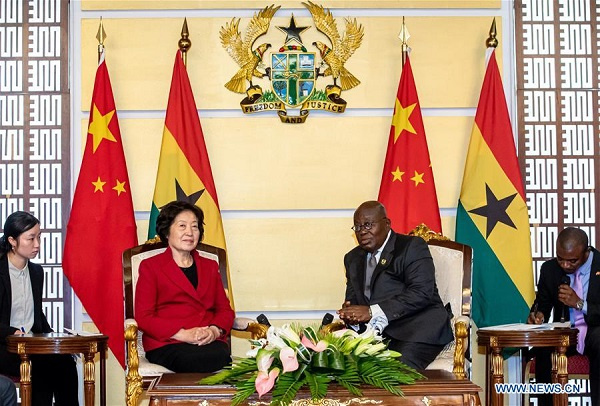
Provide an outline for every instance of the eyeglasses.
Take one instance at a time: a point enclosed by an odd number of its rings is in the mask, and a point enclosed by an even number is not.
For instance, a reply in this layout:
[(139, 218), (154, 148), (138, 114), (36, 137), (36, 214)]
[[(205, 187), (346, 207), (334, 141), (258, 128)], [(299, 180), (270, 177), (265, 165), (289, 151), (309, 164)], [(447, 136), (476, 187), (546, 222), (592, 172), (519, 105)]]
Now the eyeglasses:
[(362, 229), (367, 230), (371, 230), (374, 225), (379, 222), (387, 218), (384, 218), (386, 217), (370, 222), (366, 222), (362, 224), (356, 224), (350, 228), (356, 232), (360, 232)]

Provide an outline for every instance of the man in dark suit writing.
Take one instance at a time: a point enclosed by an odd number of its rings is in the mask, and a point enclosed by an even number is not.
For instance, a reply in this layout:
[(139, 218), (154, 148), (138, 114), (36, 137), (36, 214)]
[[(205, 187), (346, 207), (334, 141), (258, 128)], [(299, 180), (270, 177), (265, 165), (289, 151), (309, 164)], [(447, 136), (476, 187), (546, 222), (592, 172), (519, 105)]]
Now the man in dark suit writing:
[[(600, 253), (588, 244), (588, 235), (582, 230), (570, 227), (559, 233), (556, 244), (556, 258), (545, 262), (541, 268), (537, 289), (537, 295), (528, 319), (528, 323), (540, 324), (549, 321), (551, 311), (553, 311), (553, 321), (568, 320), (574, 327), (579, 329), (577, 348), (571, 347), (566, 355), (585, 354), (590, 360), (590, 383), (592, 406), (600, 406)], [(536, 383), (549, 383), (551, 379), (551, 350), (543, 348), (536, 348)], [(551, 395), (542, 395), (538, 404), (543, 405), (552, 405)]]
[(359, 206), (354, 214), (354, 229), (359, 246), (347, 253), (344, 259), (347, 279), (345, 301), (338, 313), (341, 319), (351, 325), (368, 323), (381, 332), (390, 341), (389, 348), (402, 353), (401, 361), (417, 369), (425, 369), (453, 338), (450, 326), (450, 315), (443, 305), (436, 286), (434, 264), (427, 245), (423, 239), (396, 233), (391, 229), (391, 223), (382, 204), (376, 201), (367, 201)]

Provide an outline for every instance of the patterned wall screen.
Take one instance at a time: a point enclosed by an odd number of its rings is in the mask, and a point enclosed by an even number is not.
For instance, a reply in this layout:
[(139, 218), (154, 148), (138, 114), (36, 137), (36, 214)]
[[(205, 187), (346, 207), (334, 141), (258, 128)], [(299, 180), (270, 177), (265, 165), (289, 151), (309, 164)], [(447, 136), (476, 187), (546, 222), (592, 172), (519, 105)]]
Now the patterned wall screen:
[(40, 256), (33, 261), (43, 265), (45, 272), (44, 311), (54, 330), (61, 331), (63, 326), (72, 326), (71, 290), (63, 275), (61, 266), (63, 245), (63, 236), (70, 203), (69, 179), (70, 173), (68, 43), (68, 2), (61, 0), (0, 0), (0, 228), (9, 214), (17, 210), (29, 211), (41, 220), (42, 236)]
[(600, 72), (599, 68), (598, 45), (599, 37), (597, 27), (600, 9), (593, 0), (540, 1), (536, 0), (515, 1), (516, 29), (519, 130), (518, 142), (520, 162), (523, 172), (530, 217), (533, 256), (536, 283), (541, 263), (555, 255), (554, 246), (558, 232), (568, 226), (580, 227), (587, 232), (592, 246), (598, 239), (596, 221), (598, 202), (595, 193), (595, 186), (598, 182), (598, 171), (594, 168), (599, 165), (598, 138), (599, 124), (598, 120), (599, 104), (598, 85)]

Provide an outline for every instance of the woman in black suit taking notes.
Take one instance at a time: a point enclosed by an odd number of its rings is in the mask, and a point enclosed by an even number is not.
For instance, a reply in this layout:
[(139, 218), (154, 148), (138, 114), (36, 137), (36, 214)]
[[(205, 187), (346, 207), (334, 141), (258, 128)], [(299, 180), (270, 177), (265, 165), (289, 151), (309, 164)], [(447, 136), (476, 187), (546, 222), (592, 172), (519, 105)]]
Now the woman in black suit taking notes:
[[(20, 335), (28, 333), (48, 333), (52, 330), (42, 310), (42, 296), (44, 280), (44, 272), (41, 266), (30, 261), (38, 255), (40, 248), (40, 221), (28, 212), (18, 211), (8, 216), (3, 228), (4, 234), (0, 239), (0, 374), (19, 376), (20, 357), (16, 354), (7, 352), (6, 337), (10, 335)], [(31, 355), (32, 387), (32, 406), (51, 406), (54, 397), (54, 404), (58, 406), (78, 406), (78, 386), (76, 365), (72, 355)]]

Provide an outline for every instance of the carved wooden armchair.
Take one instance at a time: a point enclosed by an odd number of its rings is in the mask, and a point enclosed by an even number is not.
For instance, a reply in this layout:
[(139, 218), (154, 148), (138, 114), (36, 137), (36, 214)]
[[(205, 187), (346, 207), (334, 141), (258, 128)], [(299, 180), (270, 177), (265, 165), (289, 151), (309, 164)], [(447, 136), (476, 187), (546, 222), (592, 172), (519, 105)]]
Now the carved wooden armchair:
[[(140, 396), (153, 380), (165, 373), (173, 372), (159, 365), (150, 363), (145, 357), (145, 353), (142, 344), (141, 336), (134, 318), (134, 302), (135, 286), (137, 282), (139, 266), (142, 260), (163, 252), (167, 245), (156, 238), (138, 246), (125, 250), (122, 257), (123, 263), (124, 294), (125, 300), (125, 319), (126, 365), (126, 406), (136, 406)], [(229, 297), (227, 274), (227, 268), (225, 251), (220, 248), (201, 243), (196, 247), (200, 255), (214, 260), (218, 262), (223, 284)], [(258, 323), (251, 319), (235, 317), (233, 329), (250, 332), (253, 338), (265, 337), (268, 326)]]
[(440, 297), (445, 305), (449, 303), (454, 316), (451, 322), (455, 340), (449, 344), (426, 369), (442, 369), (452, 372), (459, 378), (467, 378), (466, 353), (469, 346), (470, 328), (472, 249), (468, 246), (451, 240), (428, 229), (426, 225), (422, 224), (410, 232), (410, 234), (422, 237), (428, 244), (436, 268), (436, 282)]
[[(452, 241), (440, 234), (434, 232), (422, 224), (408, 234), (422, 237), (428, 243), (435, 267), (437, 288), (442, 301), (445, 305), (449, 304), (454, 315), (451, 321), (453, 330), (454, 338), (426, 369), (439, 369), (454, 373), (459, 378), (467, 378), (466, 353), (469, 346), (470, 328), (472, 247)], [(327, 330), (332, 331), (344, 328), (344, 322), (338, 321), (327, 326)]]

